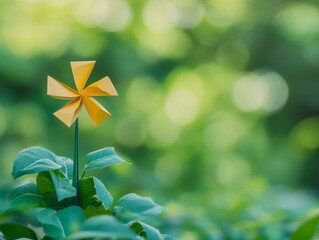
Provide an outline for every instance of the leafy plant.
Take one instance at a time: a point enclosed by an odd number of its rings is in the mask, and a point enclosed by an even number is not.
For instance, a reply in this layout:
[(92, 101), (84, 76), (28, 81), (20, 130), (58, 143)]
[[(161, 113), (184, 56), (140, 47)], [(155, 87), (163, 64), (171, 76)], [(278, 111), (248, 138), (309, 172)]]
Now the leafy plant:
[(309, 240), (313, 239), (314, 236), (317, 231), (319, 223), (319, 213), (317, 213), (305, 220), (293, 233), (291, 237), (292, 240), (299, 240), (297, 239)]
[[(0, 231), (5, 239), (16, 239), (20, 238), (35, 239), (129, 239), (143, 239), (156, 240), (173, 239), (169, 236), (161, 234), (159, 230), (145, 222), (163, 212), (164, 208), (156, 204), (152, 199), (131, 193), (122, 197), (114, 203), (112, 196), (101, 181), (93, 176), (85, 178), (84, 171), (79, 181), (78, 190), (72, 185), (73, 173), (73, 161), (66, 157), (59, 156), (42, 147), (31, 147), (20, 152), (14, 162), (12, 175), (16, 179), (26, 175), (37, 174), (36, 181), (25, 181), (11, 192), (10, 199), (6, 212), (8, 214), (35, 209), (36, 222), (40, 223), (41, 228), (40, 232), (36, 227), (29, 224), (25, 226), (14, 223), (6, 223), (0, 224)], [(113, 148), (108, 147), (89, 153), (86, 157), (85, 171), (104, 168), (115, 164), (126, 163), (123, 159), (119, 157)], [(79, 199), (78, 205), (76, 199), (77, 195)]]

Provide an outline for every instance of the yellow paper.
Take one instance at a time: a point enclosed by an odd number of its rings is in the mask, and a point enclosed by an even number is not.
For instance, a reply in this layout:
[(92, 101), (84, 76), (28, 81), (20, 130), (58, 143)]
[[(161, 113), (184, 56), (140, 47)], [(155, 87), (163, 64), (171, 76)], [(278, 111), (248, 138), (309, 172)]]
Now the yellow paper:
[(81, 92), (83, 89), (88, 79), (95, 64), (95, 61), (81, 61), (77, 62), (71, 62), (71, 67), (74, 79), (78, 92)]
[(104, 78), (90, 85), (83, 91), (85, 95), (90, 96), (116, 96), (118, 95), (116, 90), (113, 85), (109, 77), (104, 77)]
[(94, 99), (91, 97), (83, 96), (83, 101), (86, 108), (90, 116), (93, 121), (94, 125), (96, 126), (102, 122), (104, 120), (111, 116), (111, 114), (101, 105)]
[(109, 77), (105, 77), (85, 88), (86, 83), (96, 62), (94, 61), (81, 61), (77, 62), (71, 62), (71, 67), (77, 91), (59, 81), (49, 76), (47, 79), (47, 94), (52, 97), (58, 99), (73, 100), (54, 113), (54, 115), (69, 127), (70, 127), (80, 114), (83, 104), (87, 110), (95, 126), (99, 124), (112, 115), (100, 104), (92, 97), (97, 96), (118, 96), (117, 92), (112, 83)]
[(60, 82), (49, 76), (48, 75), (47, 90), (47, 94), (55, 98), (62, 99), (71, 99), (80, 96), (80, 94), (76, 91), (64, 84)]

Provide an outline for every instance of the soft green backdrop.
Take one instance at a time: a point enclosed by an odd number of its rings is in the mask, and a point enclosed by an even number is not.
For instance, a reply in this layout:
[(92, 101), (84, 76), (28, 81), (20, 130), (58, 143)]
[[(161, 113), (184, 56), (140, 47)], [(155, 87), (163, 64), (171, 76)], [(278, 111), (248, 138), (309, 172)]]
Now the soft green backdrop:
[(163, 230), (185, 240), (200, 239), (285, 239), (306, 215), (318, 206), (316, 192), (318, 188), (319, 106), (319, 3), (315, 1), (193, 0), (26, 0), (22, 1), (2, 0), (0, 6), (0, 167), (1, 182), (10, 182), (12, 164), (16, 154), (24, 148), (35, 145), (46, 147), (58, 154), (73, 157), (73, 127), (68, 128), (51, 114), (67, 102), (46, 97), (46, 76), (49, 75), (74, 87), (69, 62), (79, 60), (98, 60), (88, 82), (93, 82), (107, 75), (111, 78), (120, 96), (97, 99), (114, 115), (95, 128), (84, 110), (80, 118), (80, 149), (82, 158), (88, 152), (107, 146), (114, 146), (125, 159), (134, 164), (96, 173), (103, 177), (109, 190), (116, 196), (131, 192), (149, 196), (167, 207), (162, 226)]

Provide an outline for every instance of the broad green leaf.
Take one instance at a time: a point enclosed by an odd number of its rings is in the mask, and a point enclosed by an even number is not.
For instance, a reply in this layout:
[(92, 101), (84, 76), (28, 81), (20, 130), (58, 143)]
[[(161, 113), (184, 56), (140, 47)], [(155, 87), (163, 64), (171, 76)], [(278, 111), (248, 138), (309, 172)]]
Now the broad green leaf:
[(63, 166), (59, 164), (56, 159), (56, 155), (50, 151), (44, 148), (38, 147), (32, 147), (24, 150), (19, 153), (18, 154), (16, 159), (14, 162), (13, 170), (12, 174), (14, 178), (17, 178), (24, 175), (29, 174), (52, 170), (59, 169)]
[(90, 178), (82, 179), (80, 181), (80, 191), (81, 205), (83, 209), (85, 209), (89, 206), (96, 202), (96, 199), (100, 200), (103, 205), (106, 209), (108, 209), (112, 206), (113, 199), (111, 195), (107, 190), (102, 182), (98, 179), (94, 177), (88, 177)]
[(94, 187), (96, 191), (96, 194), (99, 200), (101, 200), (105, 208), (109, 209), (111, 206), (113, 202), (113, 198), (109, 192), (107, 190), (102, 182), (98, 179), (94, 177), (93, 176)]
[(51, 209), (45, 209), (37, 214), (37, 218), (40, 223), (42, 223), (43, 228), (46, 235), (54, 239), (60, 239), (64, 238), (73, 233), (79, 230), (82, 224), (85, 220), (84, 214), (81, 208), (74, 206), (69, 207), (57, 212)]
[(64, 230), (65, 235), (67, 236), (78, 231), (85, 220), (85, 217), (82, 209), (76, 206), (73, 206), (66, 208), (58, 212), (57, 213), (58, 218), (60, 221)]
[(101, 201), (100, 201), (96, 198), (95, 197), (94, 202), (92, 201), (91, 205), (87, 206), (84, 210), (84, 215), (85, 213), (86, 218), (88, 218), (100, 215), (111, 215), (111, 211), (110, 210), (106, 210)]
[(123, 238), (136, 239), (135, 235), (132, 230), (128, 227), (119, 222), (114, 218), (110, 216), (97, 216), (89, 219), (83, 224), (79, 232), (76, 233), (69, 236), (68, 239), (73, 239), (96, 238), (113, 238), (111, 239)]
[(144, 240), (146, 237), (146, 233), (143, 228), (141, 224), (138, 222), (131, 222), (127, 224), (131, 226), (129, 227), (138, 235), (136, 236), (143, 237)]
[(311, 240), (317, 229), (319, 222), (319, 215), (316, 215), (316, 216), (309, 219), (299, 226), (296, 231), (292, 234), (291, 239), (294, 240)]
[(36, 215), (38, 221), (42, 224), (43, 228), (44, 231), (46, 235), (54, 239), (59, 239), (65, 237), (65, 234), (61, 223), (59, 219), (55, 210), (51, 209), (44, 209), (44, 210), (38, 213), (37, 216)]
[(10, 199), (9, 207), (8, 207), (7, 211), (21, 210), (30, 209), (28, 208), (40, 207), (42, 202), (42, 197), (39, 192), (37, 187), (34, 183), (30, 182), (25, 182), (17, 187), (11, 192)]
[(123, 159), (118, 156), (113, 147), (108, 147), (89, 153), (86, 158), (86, 164), (84, 168), (86, 170), (91, 170), (95, 169), (104, 168), (118, 163), (125, 162)]
[(157, 229), (145, 223), (141, 222), (134, 222), (131, 226), (135, 231), (138, 235), (146, 237), (147, 240), (164, 240), (164, 239), (160, 233)]
[(96, 197), (95, 199), (91, 199), (96, 195), (96, 189), (95, 191), (93, 177), (89, 177), (91, 178), (82, 179), (81, 178), (79, 182), (80, 192), (80, 204), (82, 208), (83, 209), (92, 204), (92, 201), (95, 201)]
[(172, 236), (167, 234), (162, 234), (163, 239), (166, 240), (175, 240), (177, 239)]
[[(0, 224), (0, 231), (5, 238), (6, 239), (29, 239), (36, 240), (38, 239), (34, 231), (31, 229), (24, 226), (12, 223), (2, 223), (4, 224)], [(0, 236), (1, 238), (1, 233)]]
[(1, 220), (2, 213), (8, 209), (9, 205), (9, 197), (11, 193), (12, 189), (12, 188), (11, 184), (4, 183), (0, 183), (0, 218)]
[(73, 160), (72, 160), (69, 158), (61, 156), (57, 156), (56, 159), (59, 164), (63, 166), (60, 170), (59, 168), (59, 170), (67, 179), (72, 180), (73, 174)]
[(72, 197), (76, 195), (76, 190), (69, 181), (68, 179), (59, 177), (55, 172), (50, 171), (50, 173), (53, 183), (57, 197), (58, 201), (62, 201), (63, 199)]
[(159, 214), (164, 211), (163, 207), (156, 204), (151, 198), (139, 196), (133, 193), (126, 195), (119, 199), (114, 208), (114, 215), (118, 218), (122, 220), (127, 222), (133, 220), (142, 220), (153, 217)]
[(71, 198), (67, 198), (61, 201), (58, 201), (58, 200), (54, 184), (50, 173), (48, 172), (42, 172), (38, 174), (37, 179), (37, 183), (38, 189), (40, 193), (43, 197), (43, 201), (45, 206), (52, 209), (59, 210), (69, 206), (73, 204), (73, 200)]

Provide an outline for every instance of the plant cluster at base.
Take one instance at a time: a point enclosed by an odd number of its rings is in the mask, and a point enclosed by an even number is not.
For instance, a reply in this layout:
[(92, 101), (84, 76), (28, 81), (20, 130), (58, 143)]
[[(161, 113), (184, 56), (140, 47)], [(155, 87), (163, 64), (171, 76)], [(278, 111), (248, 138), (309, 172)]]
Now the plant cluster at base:
[[(8, 223), (0, 224), (0, 239), (57, 239), (131, 239), (166, 240), (174, 238), (160, 233), (158, 229), (145, 222), (150, 219), (162, 213), (164, 208), (158, 205), (150, 198), (142, 197), (133, 193), (123, 196), (115, 204), (111, 195), (100, 180), (93, 176), (86, 178), (82, 176), (79, 181), (80, 199), (79, 207), (74, 205), (74, 199), (76, 195), (76, 190), (71, 184), (73, 172), (73, 161), (66, 157), (61, 157), (46, 149), (39, 147), (31, 147), (20, 152), (15, 160), (12, 173), (14, 178), (37, 173), (36, 183), (30, 181), (24, 182), (13, 190), (10, 195), (10, 202), (6, 212), (7, 216), (13, 213), (28, 211), (34, 209), (36, 222), (41, 224), (42, 230), (38, 231), (38, 226), (30, 227), (30, 223), (26, 226), (15, 223)], [(89, 153), (86, 158), (85, 171), (104, 168), (125, 161), (118, 156), (112, 147), (108, 147)]]

